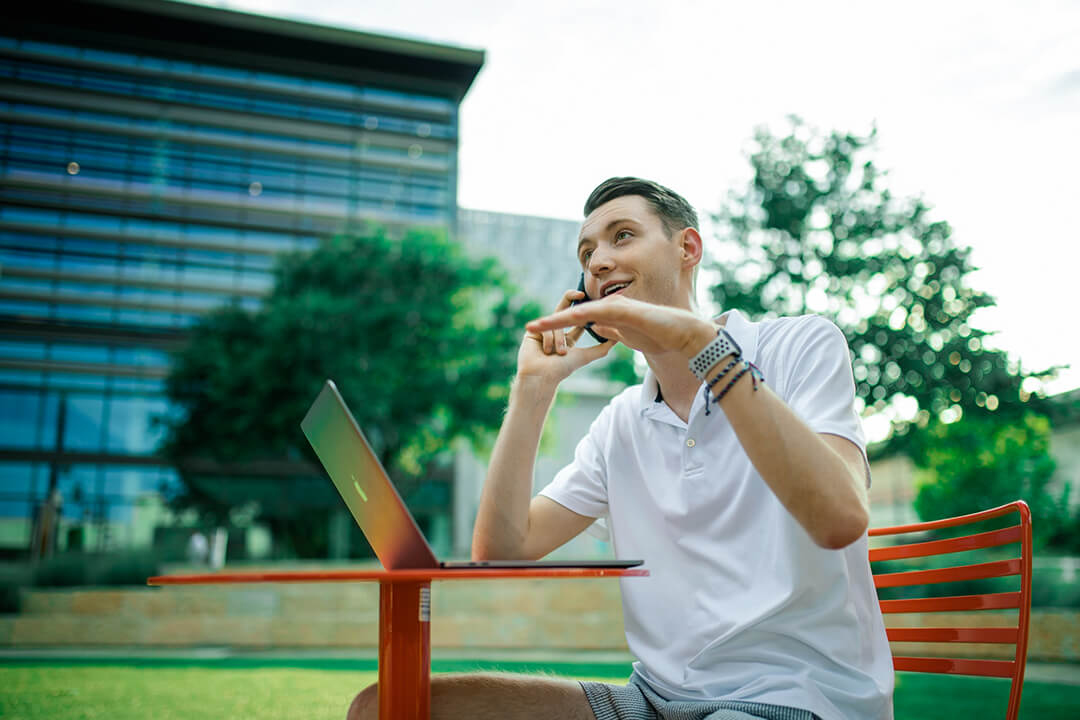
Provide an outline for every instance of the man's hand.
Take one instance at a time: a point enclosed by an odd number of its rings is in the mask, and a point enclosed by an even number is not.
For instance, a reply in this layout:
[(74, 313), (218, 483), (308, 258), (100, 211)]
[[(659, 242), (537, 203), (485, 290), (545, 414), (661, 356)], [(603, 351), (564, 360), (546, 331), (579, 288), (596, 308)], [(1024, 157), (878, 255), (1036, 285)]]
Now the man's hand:
[[(565, 331), (563, 327), (532, 330), (529, 326), (519, 350), (517, 372), (519, 377), (530, 377), (557, 384), (581, 367), (606, 355), (616, 343), (611, 341), (587, 348), (579, 348), (575, 345), (584, 332), (584, 322)], [(575, 289), (566, 292), (558, 304), (552, 318), (569, 309), (572, 301), (583, 299), (585, 294)]]
[(716, 326), (687, 310), (643, 302), (618, 295), (557, 310), (554, 314), (527, 323), (526, 330), (533, 334), (555, 333), (556, 337), (565, 328), (574, 328), (567, 336), (579, 337), (586, 322), (594, 322), (594, 330), (604, 336), (647, 354), (677, 352), (691, 359), (716, 336)]

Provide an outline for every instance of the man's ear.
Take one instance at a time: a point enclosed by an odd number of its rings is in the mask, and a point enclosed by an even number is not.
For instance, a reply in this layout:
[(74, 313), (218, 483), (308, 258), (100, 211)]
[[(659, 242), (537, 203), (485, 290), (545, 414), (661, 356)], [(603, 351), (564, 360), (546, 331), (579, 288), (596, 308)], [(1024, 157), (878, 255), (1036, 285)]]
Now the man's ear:
[(699, 233), (696, 229), (688, 227), (682, 230), (680, 234), (680, 239), (682, 254), (682, 259), (684, 267), (693, 267), (697, 265), (701, 262), (703, 253), (703, 242)]

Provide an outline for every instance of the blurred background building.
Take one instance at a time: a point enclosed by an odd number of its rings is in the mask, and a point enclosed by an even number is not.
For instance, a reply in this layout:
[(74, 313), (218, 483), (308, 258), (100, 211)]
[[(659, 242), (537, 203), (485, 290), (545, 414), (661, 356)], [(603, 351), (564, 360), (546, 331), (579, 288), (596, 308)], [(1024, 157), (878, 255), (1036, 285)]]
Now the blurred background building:
[[(62, 501), (57, 542), (61, 548), (99, 550), (148, 546), (171, 522), (161, 499), (179, 480), (153, 453), (161, 435), (152, 418), (169, 410), (163, 391), (170, 355), (202, 313), (229, 300), (254, 308), (269, 289), (275, 252), (313, 247), (319, 239), (371, 219), (387, 226), (432, 225), (452, 231), (456, 220), (458, 106), (483, 63), (483, 52), (158, 0), (84, 0), (20, 4), (7, 10), (0, 34), (0, 556), (20, 556), (30, 547), (34, 518), (55, 487)], [(264, 548), (269, 539), (251, 533), (235, 540)]]

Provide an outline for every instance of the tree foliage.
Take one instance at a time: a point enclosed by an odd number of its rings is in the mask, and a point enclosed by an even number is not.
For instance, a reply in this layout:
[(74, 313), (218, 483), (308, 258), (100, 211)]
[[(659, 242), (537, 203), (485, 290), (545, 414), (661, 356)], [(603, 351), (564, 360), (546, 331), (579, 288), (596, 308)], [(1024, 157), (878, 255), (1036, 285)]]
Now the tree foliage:
[(914, 460), (919, 469), (919, 483), (914, 508), (921, 519), (930, 520), (959, 515), (994, 507), (1022, 498), (1028, 503), (1035, 519), (1033, 530), (1040, 543), (1055, 539), (1064, 543), (1069, 517), (1066, 487), (1060, 497), (1055, 497), (1048, 486), (1057, 464), (1050, 453), (1050, 423), (1046, 417), (1031, 412), (1012, 420), (983, 416), (970, 416), (952, 424), (936, 423), (914, 443)]
[[(304, 519), (339, 504), (329, 483), (298, 470), (286, 476), (228, 469), (246, 467), (316, 466), (316, 459), (298, 425), (326, 379), (333, 378), (383, 463), (405, 491), (422, 489), (418, 481), (434, 460), (445, 456), (456, 437), (478, 442), (500, 424), (524, 323), (539, 314), (538, 307), (516, 305), (515, 292), (492, 260), (468, 260), (455, 245), (438, 234), (414, 231), (397, 240), (375, 229), (361, 235), (328, 239), (312, 252), (279, 256), (273, 290), (256, 312), (232, 305), (211, 312), (193, 330), (188, 346), (176, 357), (166, 391), (181, 411), (168, 425), (164, 452), (178, 465), (186, 490), (175, 504), (195, 508), (221, 522), (238, 504), (257, 498), (262, 518), (300, 542), (318, 523)], [(296, 548), (300, 554), (321, 554), (323, 547)]]
[(746, 190), (733, 195), (715, 218), (719, 225), (718, 282), (711, 290), (717, 303), (758, 316), (818, 313), (830, 318), (845, 332), (852, 354), (858, 399), (865, 408), (886, 414), (892, 422), (891, 450), (904, 449), (911, 426), (925, 426), (942, 415), (995, 414), (1016, 419), (1035, 401), (1024, 386), (1026, 376), (1041, 377), (1051, 372), (1025, 373), (1002, 352), (987, 347), (985, 332), (972, 325), (973, 312), (995, 304), (992, 297), (969, 286), (970, 249), (955, 243), (948, 223), (933, 218), (930, 207), (920, 198), (895, 197), (886, 185), (886, 175), (873, 161), (877, 131), (863, 136), (841, 132), (822, 133), (791, 117), (787, 134), (780, 137), (763, 128), (757, 131), (749, 157), (754, 176)]

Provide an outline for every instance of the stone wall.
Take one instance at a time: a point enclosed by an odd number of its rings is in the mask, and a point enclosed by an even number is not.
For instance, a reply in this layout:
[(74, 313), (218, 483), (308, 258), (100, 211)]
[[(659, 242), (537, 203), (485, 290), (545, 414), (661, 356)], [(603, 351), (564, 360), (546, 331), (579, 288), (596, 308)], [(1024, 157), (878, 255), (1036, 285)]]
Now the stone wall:
[[(24, 595), (22, 614), (0, 616), (0, 648), (83, 647), (181, 648), (214, 646), (250, 650), (316, 649), (320, 648), (370, 650), (378, 648), (378, 587), (369, 583), (330, 583), (297, 585), (275, 584), (243, 586), (57, 590), (30, 590)], [(432, 585), (432, 645), (446, 650), (523, 649), (555, 651), (566, 649), (626, 651), (618, 583), (610, 579), (560, 580), (447, 581)], [(1028, 659), (1043, 661), (1080, 661), (1080, 612), (1048, 609), (1033, 612)], [(1010, 648), (993, 646), (905, 644), (904, 654), (936, 654), (958, 656), (1008, 657)], [(986, 621), (988, 616), (1003, 625), (1015, 623), (1015, 611), (978, 617), (953, 614), (946, 622), (961, 624)], [(889, 625), (943, 624), (941, 616), (931, 622), (911, 615), (886, 616)]]

